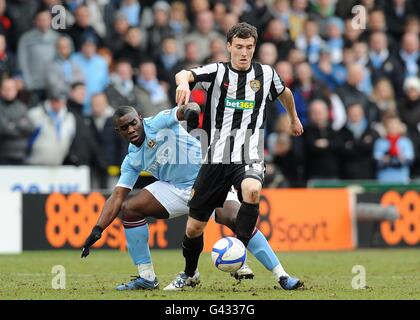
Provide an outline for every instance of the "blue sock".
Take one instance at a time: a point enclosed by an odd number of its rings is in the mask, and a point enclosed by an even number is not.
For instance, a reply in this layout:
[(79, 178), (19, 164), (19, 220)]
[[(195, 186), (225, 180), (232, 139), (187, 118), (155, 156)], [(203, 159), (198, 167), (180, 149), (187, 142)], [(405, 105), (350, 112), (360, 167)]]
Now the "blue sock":
[(281, 264), (279, 260), (272, 249), (264, 235), (258, 230), (252, 237), (249, 242), (247, 249), (263, 264), (265, 268), (271, 271), (277, 266)]
[(146, 223), (143, 225), (131, 228), (124, 227), (124, 229), (127, 241), (127, 248), (132, 260), (135, 265), (146, 264), (151, 264), (151, 256), (149, 246), (149, 233), (148, 224)]

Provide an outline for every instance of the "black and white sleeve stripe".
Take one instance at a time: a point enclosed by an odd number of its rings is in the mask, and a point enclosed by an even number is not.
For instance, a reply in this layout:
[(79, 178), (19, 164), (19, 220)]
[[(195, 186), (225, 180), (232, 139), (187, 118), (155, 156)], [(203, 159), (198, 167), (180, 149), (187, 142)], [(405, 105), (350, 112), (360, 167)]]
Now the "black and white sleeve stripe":
[(274, 101), (276, 99), (284, 92), (285, 88), (284, 82), (282, 81), (280, 77), (274, 69), (272, 68), (273, 73), (273, 77), (270, 85), (270, 89), (268, 97), (270, 101)]
[(212, 63), (210, 64), (194, 68), (190, 70), (192, 72), (194, 79), (194, 83), (191, 85), (193, 86), (198, 83), (206, 90), (209, 88), (212, 82), (215, 78), (217, 74), (218, 68), (218, 64), (216, 63)]

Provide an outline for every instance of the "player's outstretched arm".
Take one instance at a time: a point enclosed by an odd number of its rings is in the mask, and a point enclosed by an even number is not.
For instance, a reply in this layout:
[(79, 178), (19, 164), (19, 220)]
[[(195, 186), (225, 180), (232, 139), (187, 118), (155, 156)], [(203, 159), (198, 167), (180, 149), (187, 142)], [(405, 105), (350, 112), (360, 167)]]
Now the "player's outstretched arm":
[(194, 82), (194, 77), (192, 72), (187, 70), (182, 70), (175, 75), (175, 80), (177, 85), (176, 92), (176, 100), (175, 100), (178, 106), (180, 106), (189, 102), (189, 100), (191, 92), (190, 88), (189, 83)]
[(278, 98), (282, 104), (285, 108), (289, 117), (291, 125), (291, 130), (292, 134), (296, 136), (300, 136), (303, 132), (303, 127), (298, 117), (295, 106), (294, 98), (292, 93), (290, 89), (286, 87), (282, 94), (278, 97)]
[(91, 233), (86, 240), (84, 245), (81, 257), (86, 257), (89, 255), (90, 247), (97, 241), (101, 238), (102, 233), (112, 222), (118, 215), (121, 209), (123, 203), (131, 189), (120, 187), (116, 187), (111, 196), (107, 200), (101, 213), (96, 224), (92, 230)]

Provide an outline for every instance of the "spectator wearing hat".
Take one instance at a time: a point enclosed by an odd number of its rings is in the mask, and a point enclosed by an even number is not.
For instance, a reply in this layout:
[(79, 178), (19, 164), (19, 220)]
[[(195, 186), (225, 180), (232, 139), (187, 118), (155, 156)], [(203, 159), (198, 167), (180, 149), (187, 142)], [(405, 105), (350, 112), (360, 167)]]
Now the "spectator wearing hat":
[(97, 54), (97, 38), (92, 36), (88, 36), (83, 39), (82, 44), (81, 51), (72, 55), (71, 59), (82, 71), (85, 79), (86, 89), (86, 94), (83, 112), (84, 115), (91, 115), (90, 104), (91, 95), (103, 91), (108, 83), (109, 79), (108, 65), (104, 58)]
[(45, 98), (46, 80), (47, 78), (46, 73), (47, 67), (53, 60), (56, 54), (56, 42), (59, 37), (59, 34), (51, 29), (51, 16), (50, 12), (45, 10), (37, 13), (35, 20), (35, 28), (23, 34), (19, 41), (17, 54), (19, 67), (21, 71), (26, 88), (32, 92), (32, 103), (35, 104)]
[(379, 182), (398, 183), (408, 183), (410, 180), (410, 167), (414, 159), (414, 150), (412, 141), (408, 137), (404, 135), (404, 127), (398, 116), (394, 115), (383, 118), (383, 124), (385, 128), (385, 136), (378, 139), (374, 145), (373, 155), (377, 165), (377, 178)]
[(27, 113), (27, 107), (17, 99), (17, 95), (18, 91), (15, 79), (7, 78), (2, 81), (0, 89), (0, 165), (18, 165), (23, 163), (26, 156), (27, 140), (34, 130), (34, 126), (28, 118)]
[(52, 63), (47, 65), (47, 69), (46, 73), (47, 77), (47, 88), (57, 87), (67, 92), (70, 91), (70, 87), (72, 83), (84, 81), (84, 76), (81, 69), (75, 62), (70, 59), (70, 56), (73, 50), (73, 46), (71, 38), (64, 35), (57, 39), (56, 46), (56, 56), (52, 62)]
[(29, 118), (35, 126), (35, 130), (29, 140), (29, 155), (27, 159), (27, 163), (33, 165), (62, 165), (65, 158), (69, 151), (76, 132), (76, 120), (74, 115), (68, 111), (66, 103), (66, 93), (58, 89), (53, 89), (48, 92), (48, 99), (39, 105), (29, 110), (28, 115)]

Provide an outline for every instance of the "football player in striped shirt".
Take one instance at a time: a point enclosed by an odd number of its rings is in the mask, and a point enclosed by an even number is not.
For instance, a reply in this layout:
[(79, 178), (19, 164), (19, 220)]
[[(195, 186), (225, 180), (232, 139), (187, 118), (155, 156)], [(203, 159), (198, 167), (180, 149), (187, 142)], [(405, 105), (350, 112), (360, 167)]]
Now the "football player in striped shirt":
[[(279, 99), (289, 115), (292, 135), (300, 136), (304, 131), (296, 111), (292, 92), (284, 84), (272, 66), (260, 64), (252, 60), (258, 36), (256, 28), (246, 23), (240, 23), (233, 26), (227, 33), (227, 49), (230, 54), (230, 63), (213, 63), (188, 70), (183, 70), (176, 74), (175, 79), (177, 84), (176, 101), (179, 105), (189, 102), (191, 88), (198, 84), (207, 91), (207, 98), (203, 121), (203, 128), (206, 132), (209, 143), (205, 162), (201, 167), (193, 187), (194, 192), (189, 204), (190, 210), (183, 242), (183, 255), (185, 259), (185, 269), (166, 288), (170, 290), (178, 290), (188, 285), (195, 276), (200, 254), (203, 248), (203, 231), (214, 209), (222, 206), (232, 185), (238, 190), (238, 195), (241, 202), (235, 225), (235, 235), (247, 246), (252, 236), (259, 214), (259, 200), (264, 178), (264, 130), (266, 101)], [(301, 285), (300, 280), (283, 275), (279, 280), (280, 286), (294, 289)]]

